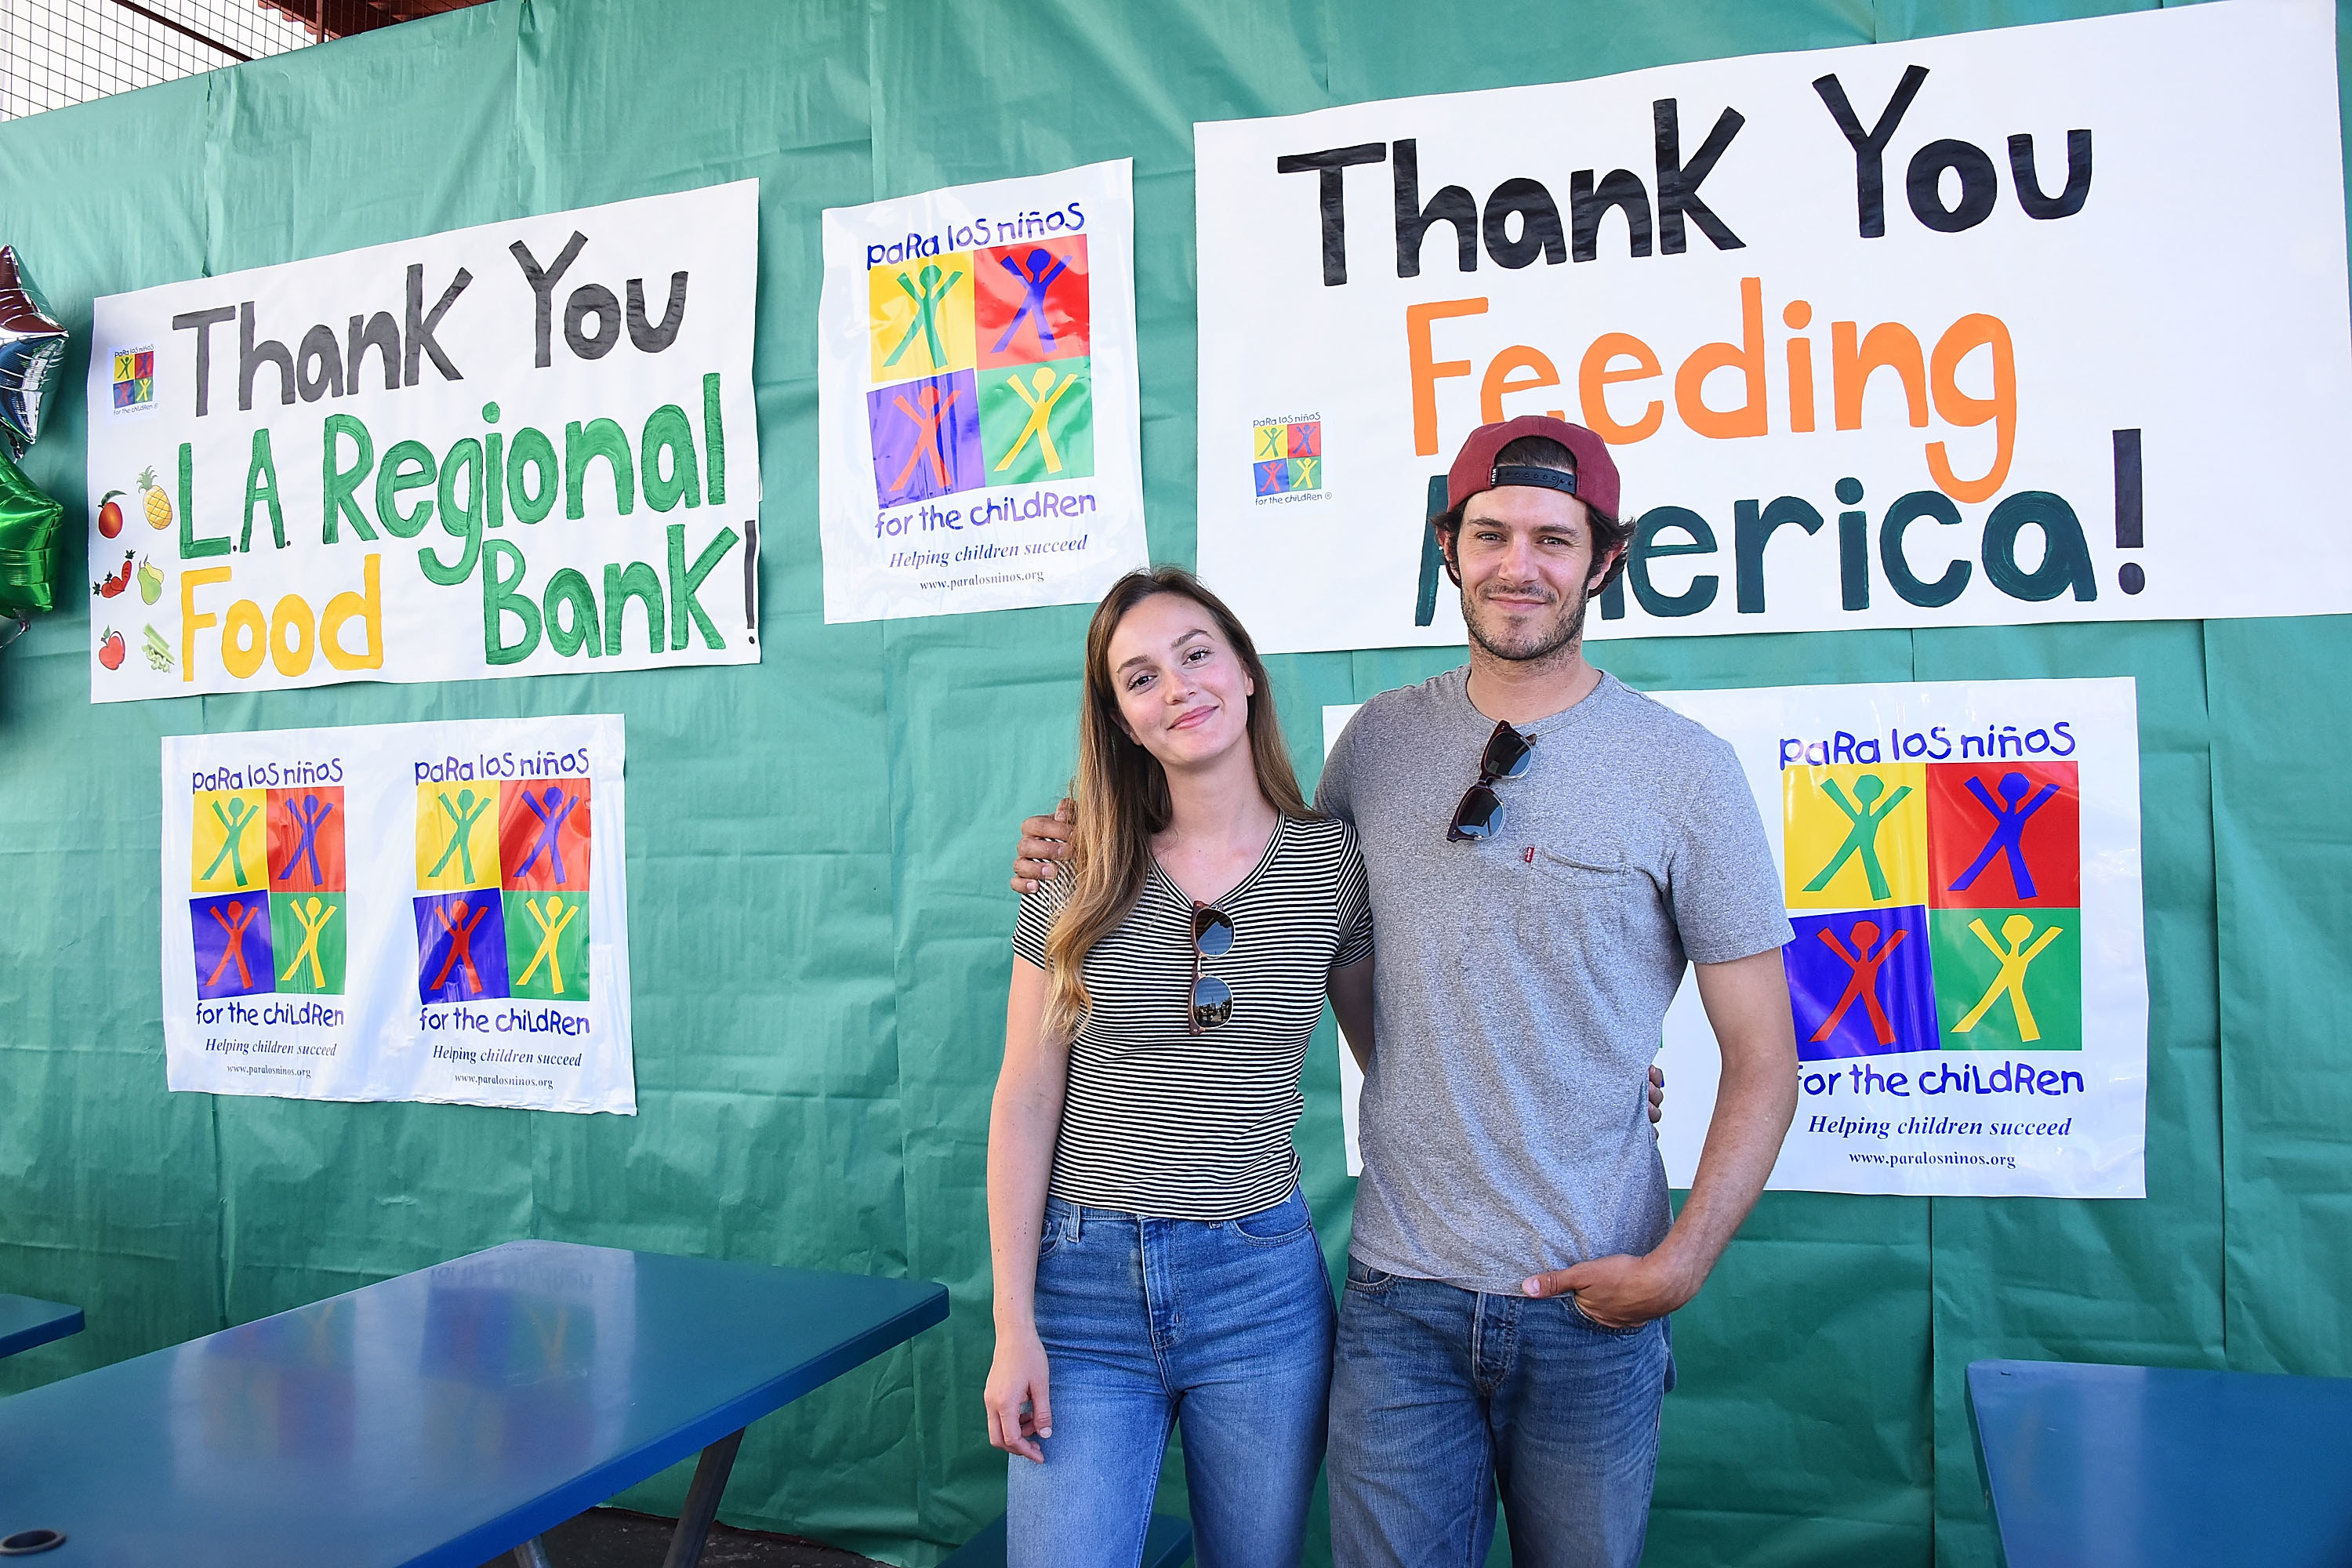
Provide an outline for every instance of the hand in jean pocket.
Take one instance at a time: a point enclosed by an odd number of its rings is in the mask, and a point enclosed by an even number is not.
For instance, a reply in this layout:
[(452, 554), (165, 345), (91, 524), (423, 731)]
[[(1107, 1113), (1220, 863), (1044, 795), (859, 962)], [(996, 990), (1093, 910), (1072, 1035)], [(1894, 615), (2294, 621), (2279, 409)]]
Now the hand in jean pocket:
[(1599, 1327), (1616, 1330), (1630, 1329), (1679, 1309), (1696, 1294), (1696, 1287), (1655, 1253), (1643, 1256), (1617, 1255), (1579, 1263), (1567, 1269), (1537, 1274), (1523, 1281), (1522, 1289), (1531, 1299), (1571, 1295), (1575, 1308)]

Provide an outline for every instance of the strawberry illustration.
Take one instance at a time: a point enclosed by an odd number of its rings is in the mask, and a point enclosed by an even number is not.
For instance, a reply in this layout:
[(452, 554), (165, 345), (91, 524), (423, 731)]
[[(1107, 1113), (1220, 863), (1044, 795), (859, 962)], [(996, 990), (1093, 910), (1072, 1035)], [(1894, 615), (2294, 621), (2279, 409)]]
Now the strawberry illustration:
[(126, 651), (125, 641), (119, 633), (109, 627), (103, 637), (98, 654), (99, 661), (110, 670), (119, 669), (123, 662)]

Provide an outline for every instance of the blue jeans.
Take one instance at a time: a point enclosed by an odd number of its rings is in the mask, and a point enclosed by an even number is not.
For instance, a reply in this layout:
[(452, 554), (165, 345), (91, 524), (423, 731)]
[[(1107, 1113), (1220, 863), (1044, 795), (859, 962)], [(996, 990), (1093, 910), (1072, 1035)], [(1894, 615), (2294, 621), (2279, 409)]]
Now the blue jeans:
[(1132, 1568), (1139, 1562), (1171, 1426), (1181, 1422), (1197, 1560), (1202, 1568), (1290, 1568), (1298, 1562), (1314, 1482), (1322, 1458), (1335, 1319), (1328, 1280), (1306, 1201), (1296, 1188), (1286, 1201), (1236, 1221), (1212, 1223), (1149, 1217), (1048, 1200), (1037, 1269), (1034, 1317), (1047, 1357), (1053, 1437), (1042, 1440), (1045, 1463), (1010, 1458), (1008, 1547), (1011, 1568)]
[(1664, 1392), (1672, 1384), (1668, 1331), (1663, 1319), (1623, 1331), (1593, 1323), (1566, 1297), (1539, 1300), (1475, 1291), (1376, 1271), (1350, 1259), (1340, 1317), (1330, 1410), (1329, 1475), (1334, 1560), (1339, 1568), (1481, 1568), (1493, 1541), (1497, 1489), (1507, 1517), (1514, 1562), (1525, 1568), (1632, 1568), (1643, 1555)]

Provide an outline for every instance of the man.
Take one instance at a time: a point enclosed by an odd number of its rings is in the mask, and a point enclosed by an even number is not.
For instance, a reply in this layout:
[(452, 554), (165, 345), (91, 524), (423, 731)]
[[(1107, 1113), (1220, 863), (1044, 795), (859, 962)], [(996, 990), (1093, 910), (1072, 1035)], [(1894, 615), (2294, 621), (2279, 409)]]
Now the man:
[[(1623, 566), (1615, 464), (1597, 435), (1561, 420), (1531, 416), (1474, 431), (1450, 469), (1447, 511), (1433, 521), (1470, 636), (1468, 667), (1368, 702), (1327, 757), (1317, 804), (1359, 829), (1375, 920), (1376, 1036), (1360, 1115), (1363, 1161), (1335, 1363), (1328, 1451), (1335, 1562), (1349, 1567), (1483, 1562), (1499, 1489), (1519, 1563), (1617, 1568), (1640, 1559), (1654, 1473), (1662, 1397), (1674, 1377), (1665, 1317), (1694, 1297), (1762, 1188), (1795, 1109), (1796, 1049), (1780, 950), (1790, 936), (1778, 878), (1751, 795), (1727, 744), (1587, 664), (1580, 640), (1588, 601)], [(1644, 1119), (1643, 1079), (1687, 959), (1723, 1056), (1717, 1102), (1687, 1203), (1671, 1215), (1663, 1167)], [(1021, 854), (1033, 861), (1059, 858), (1053, 819), (1031, 819)]]

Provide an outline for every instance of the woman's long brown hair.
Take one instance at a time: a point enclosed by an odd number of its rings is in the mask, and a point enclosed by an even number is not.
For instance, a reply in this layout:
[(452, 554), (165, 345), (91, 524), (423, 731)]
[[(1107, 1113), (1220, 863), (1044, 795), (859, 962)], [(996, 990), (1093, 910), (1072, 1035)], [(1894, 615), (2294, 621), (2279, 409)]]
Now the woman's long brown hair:
[(1047, 940), (1050, 987), (1046, 1014), (1047, 1033), (1063, 1039), (1073, 1036), (1092, 1003), (1080, 970), (1092, 947), (1131, 911), (1150, 869), (1152, 835), (1168, 826), (1172, 807), (1162, 764), (1125, 731), (1108, 662), (1109, 643), (1125, 616), (1144, 600), (1164, 593), (1182, 595), (1206, 611), (1240, 661), (1255, 690), (1249, 700), (1247, 735), (1260, 794), (1281, 816), (1302, 818), (1315, 815), (1301, 795), (1276, 717), (1271, 681), (1248, 634), (1226, 605), (1188, 572), (1172, 564), (1129, 574), (1113, 585), (1097, 606), (1087, 637), (1076, 776), (1070, 787), (1076, 816), (1066, 872), (1074, 880)]

